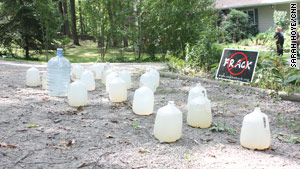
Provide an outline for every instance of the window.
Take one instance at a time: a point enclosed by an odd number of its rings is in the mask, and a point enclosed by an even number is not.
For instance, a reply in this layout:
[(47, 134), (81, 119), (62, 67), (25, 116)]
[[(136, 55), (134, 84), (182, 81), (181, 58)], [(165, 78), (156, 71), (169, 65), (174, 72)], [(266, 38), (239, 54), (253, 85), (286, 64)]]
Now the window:
[(300, 26), (300, 10), (297, 10), (297, 26)]
[(252, 24), (256, 24), (255, 15), (255, 10), (254, 9), (250, 9), (248, 10), (244, 10), (244, 13), (248, 14), (249, 18), (247, 19), (249, 19), (249, 23)]

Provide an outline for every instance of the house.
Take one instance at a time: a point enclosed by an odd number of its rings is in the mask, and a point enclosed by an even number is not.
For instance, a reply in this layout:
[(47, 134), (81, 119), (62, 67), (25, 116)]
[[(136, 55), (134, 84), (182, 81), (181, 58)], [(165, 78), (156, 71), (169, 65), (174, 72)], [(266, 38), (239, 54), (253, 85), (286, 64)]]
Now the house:
[(264, 32), (269, 29), (269, 28), (274, 27), (274, 21), (273, 14), (275, 10), (282, 11), (287, 11), (287, 17), (291, 18), (290, 17), (290, 3), (297, 3), (297, 9), (298, 7), (297, 14), (298, 12), (297, 21), (299, 27), (300, 25), (300, 0), (215, 0), (216, 8), (222, 10), (225, 14), (229, 13), (230, 9), (234, 9), (241, 10), (248, 14), (249, 16), (250, 22), (251, 22), (257, 25), (258, 27), (259, 32)]

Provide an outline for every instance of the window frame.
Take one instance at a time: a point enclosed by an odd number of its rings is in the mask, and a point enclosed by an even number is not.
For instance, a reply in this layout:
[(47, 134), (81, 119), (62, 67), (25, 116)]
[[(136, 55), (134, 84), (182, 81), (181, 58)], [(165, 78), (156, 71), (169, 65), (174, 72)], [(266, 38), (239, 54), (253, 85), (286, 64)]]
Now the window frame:
[(256, 15), (255, 17), (256, 13), (255, 15), (255, 9), (254, 8), (252, 9), (244, 9), (243, 12), (244, 12), (249, 16), (248, 12), (251, 11), (253, 12), (253, 24), (257, 25), (258, 24), (256, 20)]

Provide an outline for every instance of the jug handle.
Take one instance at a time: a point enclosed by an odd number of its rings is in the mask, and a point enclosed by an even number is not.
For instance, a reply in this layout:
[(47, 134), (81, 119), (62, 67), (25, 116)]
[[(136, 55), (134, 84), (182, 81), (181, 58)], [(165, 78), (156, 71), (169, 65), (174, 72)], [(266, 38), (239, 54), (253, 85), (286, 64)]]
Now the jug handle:
[(264, 115), (263, 118), (264, 128), (269, 128), (269, 123), (267, 115)]
[(202, 92), (207, 99), (207, 95), (206, 90), (203, 90)]

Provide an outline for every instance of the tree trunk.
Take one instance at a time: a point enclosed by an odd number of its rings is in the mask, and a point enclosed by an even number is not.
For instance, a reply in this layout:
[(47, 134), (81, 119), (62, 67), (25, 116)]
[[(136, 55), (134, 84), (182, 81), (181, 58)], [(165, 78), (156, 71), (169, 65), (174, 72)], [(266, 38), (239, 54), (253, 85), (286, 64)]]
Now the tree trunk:
[(84, 29), (82, 15), (81, 4), (81, 0), (78, 0), (79, 5), (79, 9), (80, 21), (80, 30), (82, 36), (84, 33)]
[(24, 45), (25, 52), (25, 56), (26, 60), (29, 60), (30, 59), (29, 52), (28, 38), (26, 36), (24, 40), (25, 42), (25, 47)]
[(80, 45), (79, 42), (77, 34), (76, 26), (76, 22), (75, 7), (75, 0), (70, 0), (71, 12), (72, 27), (73, 43), (74, 45), (78, 45), (78, 46)]
[(64, 34), (67, 35), (69, 36), (67, 37), (71, 37), (69, 25), (68, 14), (68, 9), (66, 0), (63, 0), (63, 9), (65, 22), (64, 25)]
[[(59, 1), (58, 4), (58, 8), (61, 15), (63, 22), (65, 20), (64, 17), (63, 8), (62, 1)], [(62, 25), (61, 29), (61, 33), (65, 33), (65, 25)]]

